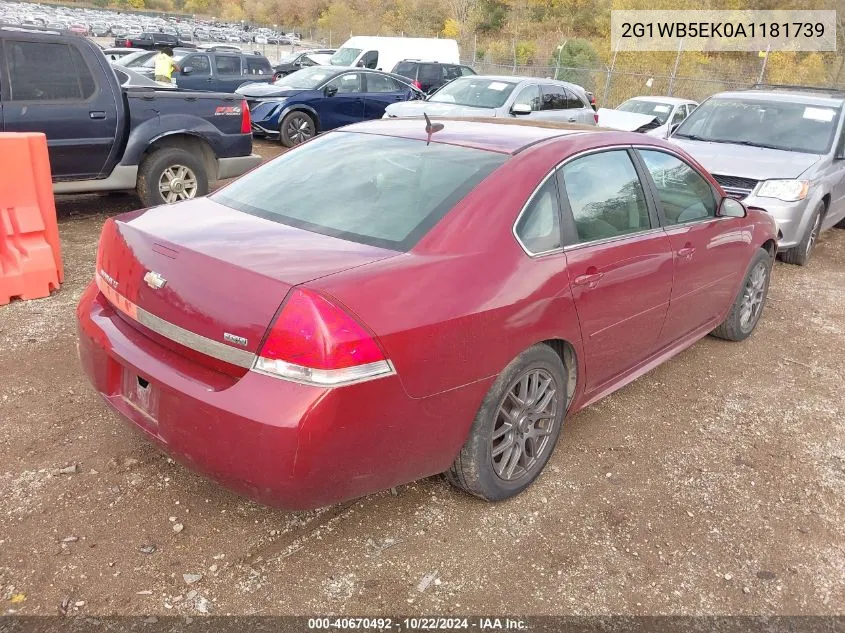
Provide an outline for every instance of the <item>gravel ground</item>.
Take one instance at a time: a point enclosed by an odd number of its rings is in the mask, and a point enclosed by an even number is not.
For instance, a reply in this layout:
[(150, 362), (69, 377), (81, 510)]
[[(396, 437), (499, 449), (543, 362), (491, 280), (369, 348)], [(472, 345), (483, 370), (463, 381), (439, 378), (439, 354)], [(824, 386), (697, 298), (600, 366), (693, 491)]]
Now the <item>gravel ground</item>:
[[(776, 265), (768, 307), (755, 335), (742, 345), (707, 339), (612, 396), (567, 421), (548, 469), (528, 492), (508, 502), (492, 506), (457, 492), (436, 477), (320, 511), (293, 514), (253, 504), (172, 463), (119, 420), (88, 387), (76, 360), (74, 306), (93, 272), (96, 243), (104, 219), (138, 204), (130, 195), (63, 199), (58, 204), (67, 282), (54, 297), (0, 307), (0, 613), (39, 614), (398, 614), (497, 613), (546, 614), (836, 614), (845, 610), (845, 398), (841, 384), (845, 365), (845, 230), (825, 233), (808, 268)], [(278, 153), (277, 146), (258, 143), (261, 154)]]

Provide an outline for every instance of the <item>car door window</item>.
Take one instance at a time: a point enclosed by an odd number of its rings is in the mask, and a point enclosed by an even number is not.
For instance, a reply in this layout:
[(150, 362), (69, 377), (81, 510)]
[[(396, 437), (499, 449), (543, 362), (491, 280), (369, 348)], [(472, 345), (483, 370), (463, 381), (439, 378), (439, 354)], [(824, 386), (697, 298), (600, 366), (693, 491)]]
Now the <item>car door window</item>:
[(459, 77), (463, 75), (460, 66), (446, 64), (442, 65), (443, 77), (443, 81), (446, 82)]
[(473, 69), (466, 66), (462, 66), (460, 67), (461, 71), (461, 75), (464, 76), (476, 75), (477, 74)]
[(687, 112), (687, 116), (689, 116), (695, 110), (697, 106), (693, 104), (687, 104), (686, 106)]
[(517, 96), (514, 102), (514, 105), (528, 105), (534, 111), (538, 111), (541, 109), (542, 103), (540, 88), (536, 85), (531, 85), (523, 88)]
[(418, 81), (425, 86), (437, 86), (443, 83), (442, 74), (442, 70), (440, 66), (435, 64), (421, 64), (419, 68), (418, 77)]
[(640, 154), (653, 181), (662, 207), (665, 224), (672, 225), (708, 219), (716, 216), (716, 200), (712, 187), (698, 172), (685, 162), (671, 154), (653, 150), (641, 150)]
[(210, 63), (207, 55), (194, 55), (187, 59), (184, 64), (185, 67), (190, 66), (192, 69), (192, 74), (199, 76), (206, 76), (210, 75)]
[(670, 122), (670, 126), (678, 124), (682, 122), (686, 117), (686, 110), (684, 106), (678, 106), (675, 111)]
[(358, 65), (365, 68), (374, 69), (378, 68), (378, 60), (379, 56), (378, 51), (367, 51), (364, 55)]
[(215, 67), (218, 74), (223, 75), (241, 75), (241, 60), (239, 56), (223, 55), (217, 55), (215, 58)]
[(337, 87), (337, 94), (358, 93), (362, 91), (361, 80), (361, 74), (356, 72), (357, 73), (347, 73), (339, 76), (331, 80), (327, 85), (327, 87)]
[(268, 60), (262, 57), (254, 56), (246, 58), (246, 74), (257, 75), (267, 75), (273, 72)]
[(369, 93), (386, 93), (399, 92), (401, 88), (398, 83), (391, 78), (386, 76), (373, 73), (366, 74), (366, 91)]
[(564, 165), (561, 171), (564, 187), (574, 221), (575, 241), (581, 243), (617, 237), (650, 229), (651, 225), (645, 194), (635, 168), (627, 151), (623, 150), (614, 150), (582, 156)]
[(587, 106), (572, 92), (568, 90), (565, 90), (566, 97), (565, 108), (563, 109), (581, 109)]
[(557, 187), (555, 178), (548, 178), (544, 184), (537, 190), (520, 216), (515, 227), (515, 233), (526, 251), (533, 255), (539, 254), (559, 249), (561, 245), (561, 238)]
[(567, 100), (567, 95), (564, 87), (545, 85), (542, 88), (542, 111), (553, 110), (561, 110), (566, 108)]
[(83, 101), (93, 96), (96, 90), (96, 83), (90, 70), (76, 47), (65, 44), (6, 40), (4, 46), (8, 75), (10, 79), (10, 99), (14, 101)]

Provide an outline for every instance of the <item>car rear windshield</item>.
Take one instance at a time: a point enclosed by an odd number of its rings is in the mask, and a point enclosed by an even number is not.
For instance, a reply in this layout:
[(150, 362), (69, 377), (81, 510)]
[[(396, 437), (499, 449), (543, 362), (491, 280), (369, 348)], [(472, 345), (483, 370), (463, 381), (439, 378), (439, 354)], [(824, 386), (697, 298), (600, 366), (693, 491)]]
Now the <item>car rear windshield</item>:
[(334, 132), (318, 138), (253, 171), (212, 196), (214, 201), (243, 212), (314, 232), (364, 244), (402, 251), (409, 250), (457, 203), (494, 170), (505, 162), (506, 155), (471, 148), (407, 139), (350, 132)]
[(398, 74), (412, 79), (415, 78), (416, 74), (417, 67), (416, 63), (410, 62), (399, 62), (393, 71), (394, 74)]
[(444, 86), (429, 99), (428, 101), (484, 108), (497, 108), (503, 105), (517, 84), (488, 77), (470, 76), (468, 77), (458, 78)]
[(806, 153), (823, 154), (829, 151), (835, 131), (840, 111), (838, 107), (774, 100), (731, 98), (713, 98), (698, 107), (679, 127), (673, 137), (716, 142), (739, 144)]

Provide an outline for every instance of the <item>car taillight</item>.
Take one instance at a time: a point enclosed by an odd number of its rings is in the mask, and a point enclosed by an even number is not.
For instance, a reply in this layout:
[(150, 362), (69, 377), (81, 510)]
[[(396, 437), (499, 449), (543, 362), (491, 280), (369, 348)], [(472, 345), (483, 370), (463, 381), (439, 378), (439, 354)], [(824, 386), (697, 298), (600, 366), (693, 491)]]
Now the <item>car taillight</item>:
[(243, 100), (241, 104), (241, 128), (240, 132), (243, 134), (251, 134), (251, 116), (248, 104), (246, 100)]
[(132, 40), (127, 39), (126, 41), (125, 39), (125, 47), (129, 48), (133, 47), (133, 43)]
[(423, 89), (422, 85), (418, 80), (414, 80), (412, 83), (412, 86), (422, 91)]
[(256, 358), (253, 369), (272, 376), (318, 386), (333, 387), (394, 374), (393, 367), (370, 332), (347, 312), (322, 294), (303, 288), (293, 290), (272, 326)]
[(599, 116), (597, 112), (594, 112), (594, 120), (597, 125), (599, 121)]

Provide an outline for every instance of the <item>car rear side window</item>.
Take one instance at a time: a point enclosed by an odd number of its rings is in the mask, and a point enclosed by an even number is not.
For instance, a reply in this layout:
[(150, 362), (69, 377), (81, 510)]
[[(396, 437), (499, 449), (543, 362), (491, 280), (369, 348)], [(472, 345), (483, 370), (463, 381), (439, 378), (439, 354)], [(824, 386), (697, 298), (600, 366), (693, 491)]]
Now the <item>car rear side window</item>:
[(506, 161), (506, 155), (476, 149), (409, 139), (350, 132), (333, 132), (317, 138), (251, 172), (211, 197), (215, 201), (247, 213), (314, 232), (360, 243), (403, 251), (410, 249), (455, 205), (494, 170)]
[(666, 224), (672, 225), (703, 220), (715, 217), (716, 211), (716, 200), (711, 186), (698, 172), (685, 162), (668, 153), (654, 150), (640, 150), (640, 154), (654, 182), (663, 211)]
[(241, 74), (241, 61), (240, 57), (228, 55), (217, 55), (215, 58), (215, 67), (218, 73), (222, 75), (237, 75)]
[(246, 58), (246, 70), (247, 74), (272, 74), (273, 70), (268, 60), (262, 57), (256, 56)]
[(645, 195), (637, 173), (626, 150), (614, 150), (583, 156), (565, 164), (561, 171), (565, 190), (574, 222), (577, 242), (582, 243), (612, 238), (649, 229), (651, 225)]
[(393, 73), (406, 77), (410, 79), (416, 79), (417, 68), (417, 64), (412, 62), (401, 62), (394, 68)]
[(384, 75), (380, 75), (375, 73), (366, 73), (366, 82), (367, 86), (366, 91), (369, 93), (388, 93), (397, 92), (401, 90), (400, 84), (391, 78)]
[(92, 96), (96, 90), (96, 84), (92, 74), (79, 51), (74, 47), (67, 44), (6, 40), (4, 47), (8, 72), (10, 79), (10, 100), (15, 101), (82, 101)]
[(550, 177), (534, 194), (516, 224), (515, 233), (523, 246), (531, 255), (536, 255), (559, 249), (561, 245), (561, 237), (559, 217), (558, 194), (555, 178)]

